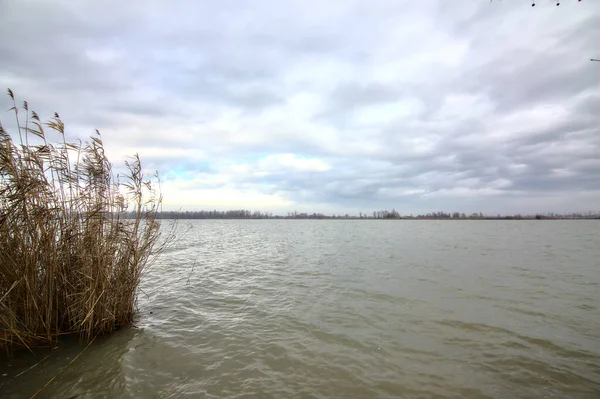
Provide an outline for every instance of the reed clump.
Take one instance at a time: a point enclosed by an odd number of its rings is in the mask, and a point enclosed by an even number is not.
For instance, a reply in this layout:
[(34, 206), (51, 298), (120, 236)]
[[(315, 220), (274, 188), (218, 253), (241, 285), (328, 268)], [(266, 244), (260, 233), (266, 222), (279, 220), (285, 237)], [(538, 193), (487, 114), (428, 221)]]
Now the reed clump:
[[(0, 349), (51, 345), (62, 334), (78, 334), (88, 342), (98, 334), (107, 333), (131, 322), (134, 314), (138, 287), (144, 269), (158, 252), (159, 224), (156, 219), (163, 198), (157, 190), (158, 175), (148, 178), (144, 175), (138, 155), (126, 163), (127, 171), (123, 176), (114, 175), (98, 130), (86, 144), (68, 142), (65, 137), (65, 127), (58, 114), (44, 124), (24, 101), (22, 109), (17, 107), (13, 93), (9, 88), (8, 93), (13, 103), (19, 142), (0, 126)], [(51, 134), (58, 138), (55, 142), (46, 138)]]

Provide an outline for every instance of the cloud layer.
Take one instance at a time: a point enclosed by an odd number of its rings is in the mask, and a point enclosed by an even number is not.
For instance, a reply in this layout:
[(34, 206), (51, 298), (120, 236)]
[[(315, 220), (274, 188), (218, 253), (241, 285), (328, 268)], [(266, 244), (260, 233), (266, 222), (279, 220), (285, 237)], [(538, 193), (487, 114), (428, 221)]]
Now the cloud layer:
[[(525, 1), (422, 0), (330, 1), (291, 1), (257, 0), (244, 2), (142, 1), (121, 2), (5, 0), (0, 2), (0, 87), (10, 87), (43, 116), (59, 110), (73, 136), (83, 137), (100, 128), (114, 163), (137, 151), (149, 169), (158, 169), (165, 180), (163, 189), (168, 209), (249, 208), (267, 211), (354, 212), (394, 207), (402, 213), (437, 211), (500, 213), (599, 210), (600, 199), (600, 63), (588, 61), (600, 57), (600, 3), (592, 1), (539, 2), (534, 9)], [(0, 118), (8, 126), (8, 113)]]

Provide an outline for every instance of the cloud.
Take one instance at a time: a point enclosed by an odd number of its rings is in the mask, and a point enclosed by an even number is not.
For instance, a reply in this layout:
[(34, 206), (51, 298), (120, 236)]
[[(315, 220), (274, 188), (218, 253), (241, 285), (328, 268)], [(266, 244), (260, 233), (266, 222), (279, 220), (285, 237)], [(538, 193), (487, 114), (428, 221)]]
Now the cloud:
[[(503, 213), (595, 210), (600, 202), (600, 64), (588, 60), (598, 56), (596, 39), (600, 34), (600, 9), (594, 1), (563, 1), (560, 7), (544, 2), (533, 8), (525, 2), (375, 0), (372, 4), (357, 0), (328, 2), (255, 0), (246, 2), (139, 1), (119, 2), (24, 0), (0, 3), (0, 85), (11, 88), (44, 117), (58, 110), (68, 126), (68, 137), (85, 137), (99, 127), (117, 170), (125, 156), (138, 152), (147, 168), (161, 172), (167, 207), (193, 209), (243, 207), (267, 211), (354, 212), (386, 208), (407, 212), (447, 211)], [(8, 113), (0, 116), (7, 129), (15, 126)], [(8, 97), (0, 100), (9, 109)]]
[(271, 154), (259, 160), (257, 164), (260, 172), (265, 174), (274, 173), (301, 172), (323, 172), (331, 169), (331, 166), (327, 163), (319, 159), (299, 157), (294, 154)]

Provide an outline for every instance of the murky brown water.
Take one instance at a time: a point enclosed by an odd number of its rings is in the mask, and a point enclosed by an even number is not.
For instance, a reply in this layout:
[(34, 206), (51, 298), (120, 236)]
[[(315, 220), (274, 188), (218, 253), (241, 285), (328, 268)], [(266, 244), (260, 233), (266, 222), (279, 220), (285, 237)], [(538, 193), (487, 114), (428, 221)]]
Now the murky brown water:
[[(600, 221), (196, 221), (192, 229), (167, 252), (144, 280), (137, 326), (97, 340), (40, 393), (37, 398), (227, 398), (380, 398), (600, 398)], [(0, 363), (0, 398), (30, 397), (79, 354), (82, 348), (66, 342), (30, 371), (15, 377), (49, 354), (24, 355)], [(181, 222), (182, 232), (191, 222)]]

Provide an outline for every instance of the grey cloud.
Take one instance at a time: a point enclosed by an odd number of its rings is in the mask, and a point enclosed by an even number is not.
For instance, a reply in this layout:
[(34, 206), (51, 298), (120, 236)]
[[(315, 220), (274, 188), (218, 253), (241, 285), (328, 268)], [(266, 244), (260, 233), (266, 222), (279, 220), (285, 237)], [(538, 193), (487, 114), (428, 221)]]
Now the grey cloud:
[[(112, 147), (140, 151), (147, 164), (177, 178), (200, 178), (221, 172), (221, 161), (254, 165), (262, 155), (289, 153), (318, 157), (333, 167), (319, 173), (284, 170), (263, 177), (232, 173), (227, 182), (211, 182), (201, 187), (248, 188), (299, 202), (366, 210), (377, 207), (455, 209), (486, 201), (489, 210), (510, 213), (519, 199), (551, 197), (566, 204), (573, 192), (584, 193), (589, 205), (598, 200), (600, 139), (600, 66), (588, 61), (597, 49), (596, 39), (600, 34), (600, 10), (585, 2), (558, 9), (539, 6), (534, 10), (513, 2), (466, 2), (426, 1), (405, 3), (383, 0), (370, 4), (359, 1), (308, 2), (304, 1), (277, 2), (264, 0), (249, 2), (107, 2), (0, 2), (0, 84), (9, 85), (43, 115), (57, 110), (76, 131), (99, 127)], [(555, 105), (566, 114), (562, 121), (528, 127), (506, 123), (520, 111)], [(354, 117), (370, 107), (383, 106), (404, 100), (423, 105), (410, 112), (374, 114), (375, 120), (361, 126)], [(312, 114), (305, 109), (313, 104), (290, 105), (289, 99), (309, 92), (319, 108)], [(448, 100), (458, 97), (472, 99), (472, 110), (463, 104), (447, 115)], [(447, 192), (465, 188), (465, 197), (453, 198)], [(507, 130), (504, 140), (493, 130), (500, 125)], [(482, 198), (475, 192), (487, 189), (494, 193)], [(339, 66), (340, 70), (319, 70), (322, 65)]]
[(396, 87), (392, 87), (379, 83), (365, 83), (351, 82), (347, 84), (339, 87), (332, 93), (331, 98), (333, 104), (343, 110), (350, 110), (356, 107), (370, 104), (374, 104), (392, 102), (396, 100), (403, 94), (408, 94), (406, 89)]
[[(506, 42), (507, 26), (518, 31), (520, 27), (516, 25), (509, 25), (510, 16), (498, 8), (497, 13), (491, 13), (484, 6), (480, 6), (479, 11), (461, 28), (454, 31), (470, 43), (469, 57), (472, 61), (472, 65), (466, 66), (465, 73), (459, 84), (468, 90), (487, 93), (494, 101), (499, 112), (506, 112), (540, 103), (548, 103), (564, 101), (569, 97), (590, 89), (597, 90), (599, 81), (596, 65), (590, 63), (589, 59), (597, 48), (597, 39), (600, 35), (600, 15), (597, 11), (573, 25), (559, 25), (555, 31), (549, 26), (545, 26), (533, 37), (526, 37), (528, 25), (537, 16), (533, 13), (529, 19), (520, 18), (524, 33), (521, 43)], [(492, 51), (495, 46), (507, 49), (501, 52)], [(496, 28), (503, 33), (493, 35)]]
[[(587, 59), (581, 58), (565, 62), (564, 57), (573, 57), (565, 54), (544, 57), (543, 59), (533, 60), (528, 64), (516, 70), (504, 70), (498, 65), (511, 65), (514, 59), (525, 58), (523, 54), (516, 52), (494, 60), (481, 67), (480, 71), (471, 85), (472, 89), (484, 89), (490, 97), (494, 99), (498, 111), (507, 112), (527, 107), (537, 103), (553, 103), (563, 101), (567, 96), (576, 94), (594, 87), (598, 82), (598, 77)], [(532, 54), (525, 54), (529, 58)]]

